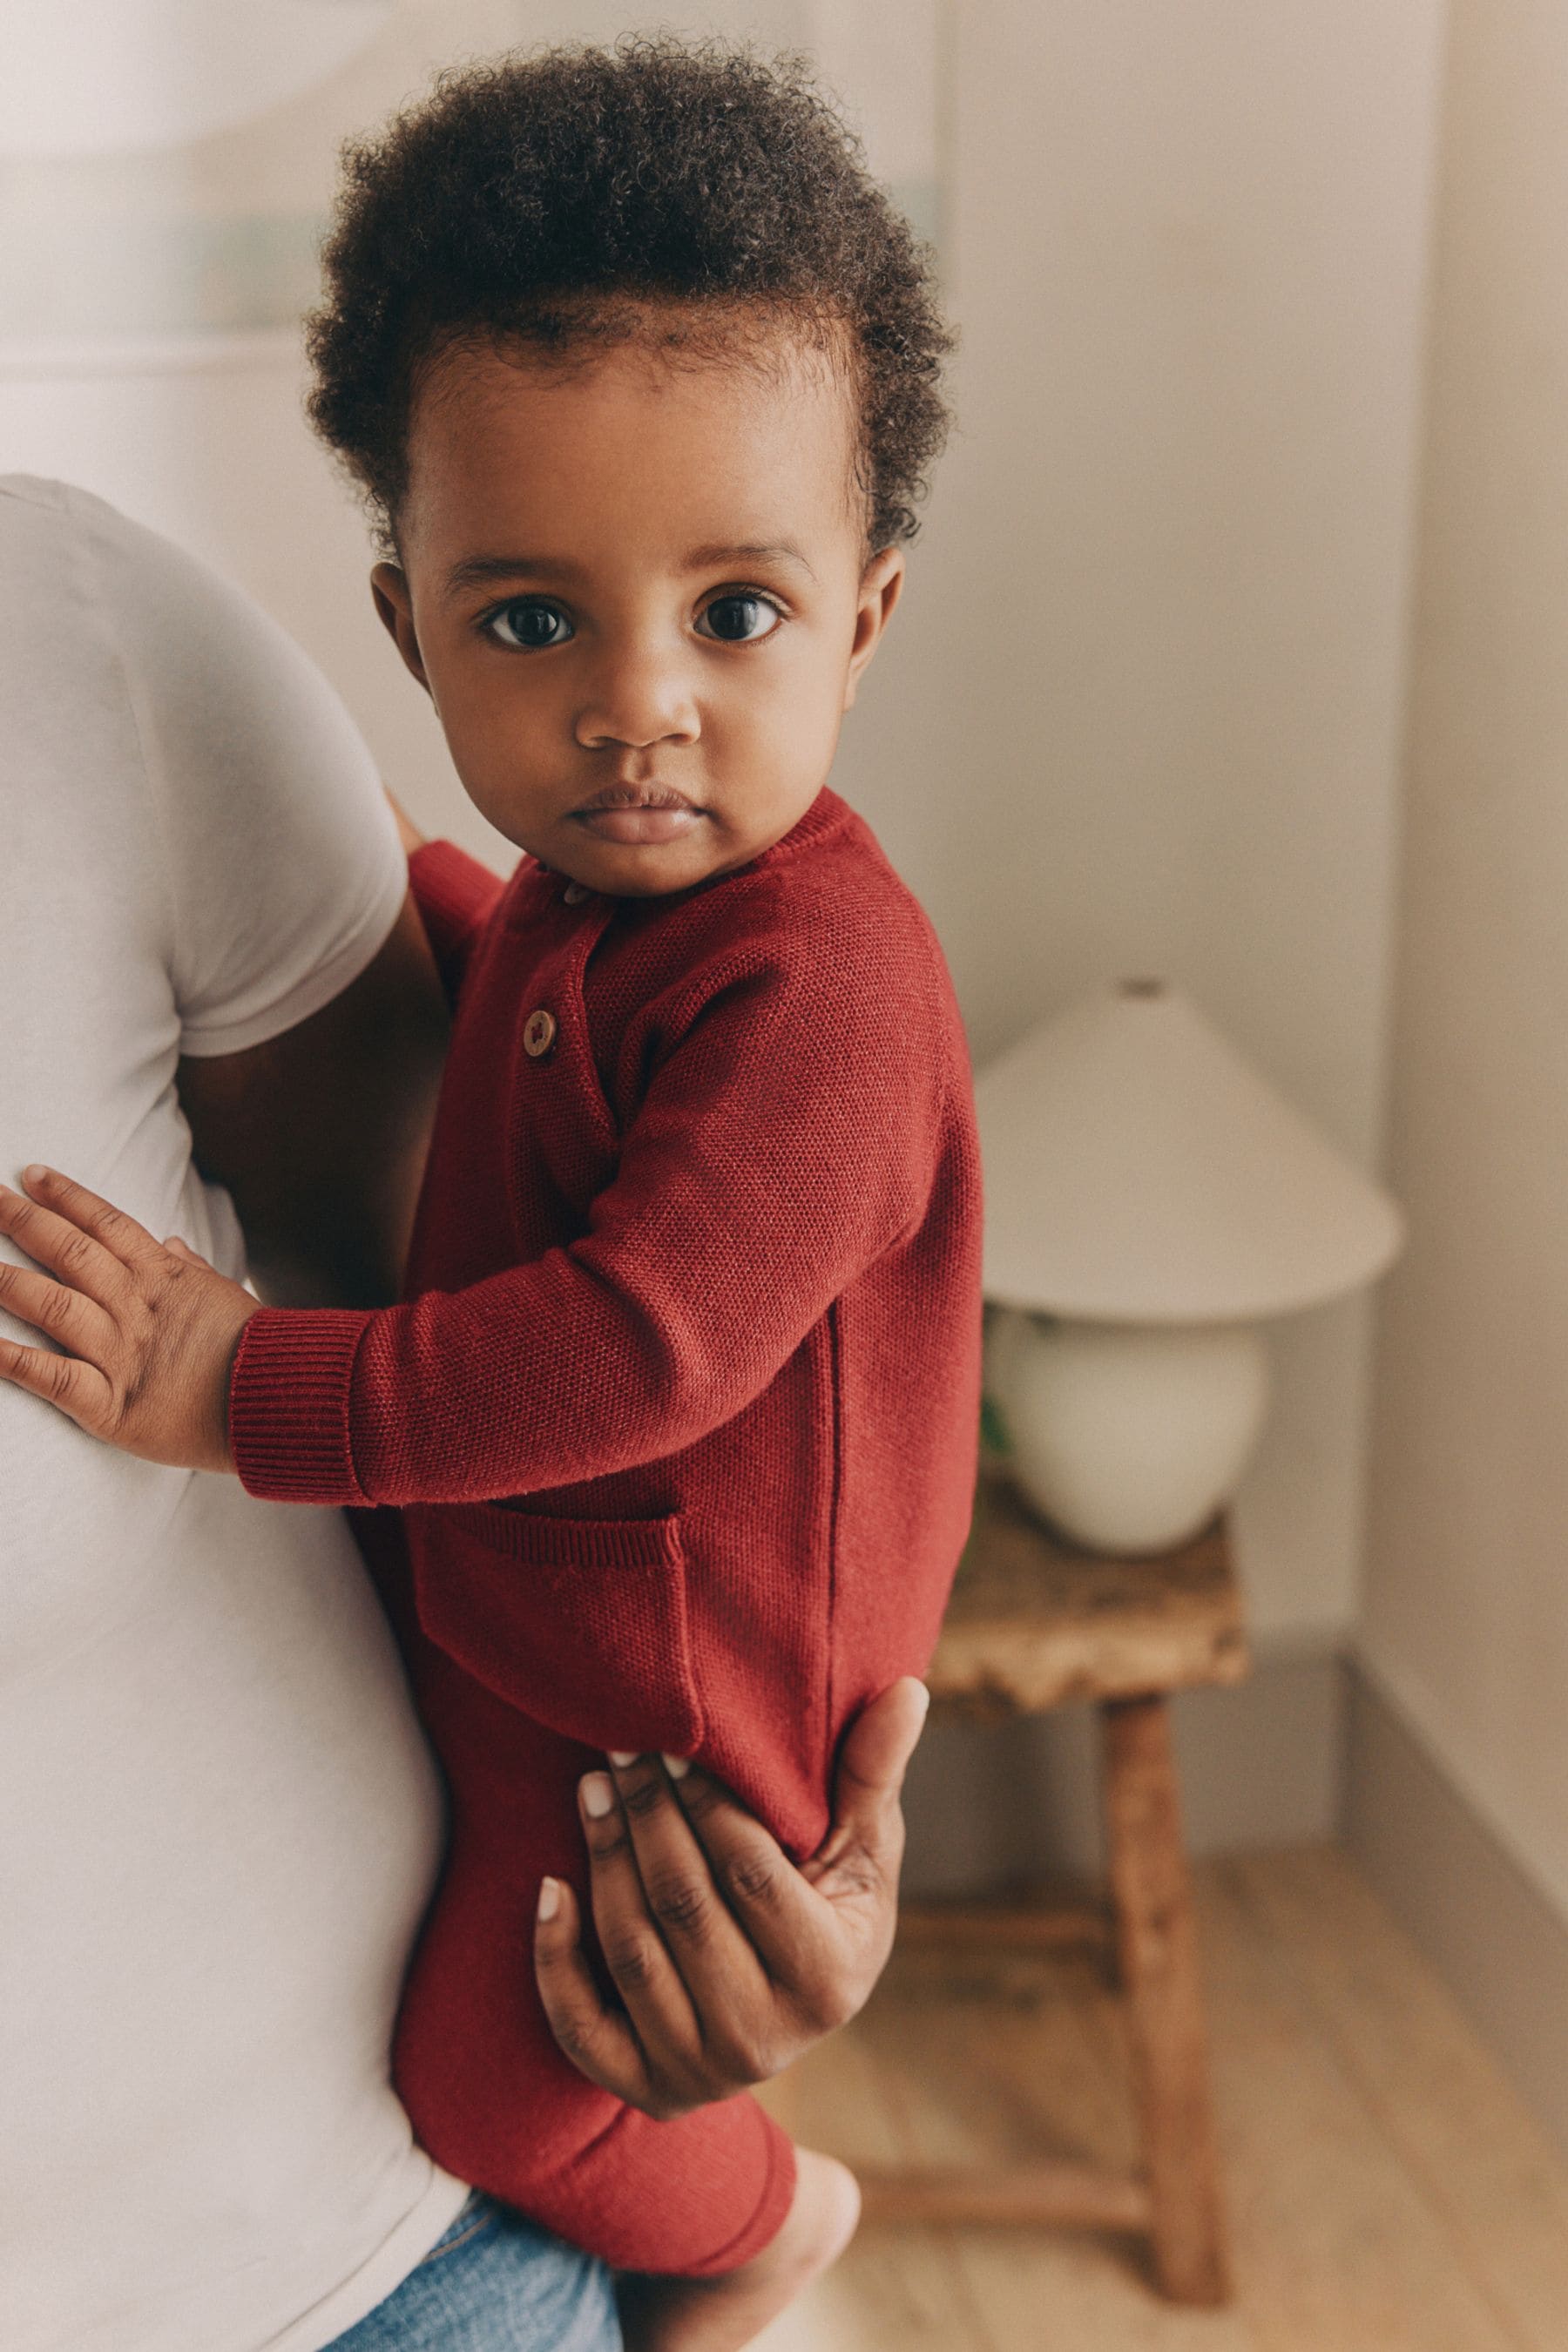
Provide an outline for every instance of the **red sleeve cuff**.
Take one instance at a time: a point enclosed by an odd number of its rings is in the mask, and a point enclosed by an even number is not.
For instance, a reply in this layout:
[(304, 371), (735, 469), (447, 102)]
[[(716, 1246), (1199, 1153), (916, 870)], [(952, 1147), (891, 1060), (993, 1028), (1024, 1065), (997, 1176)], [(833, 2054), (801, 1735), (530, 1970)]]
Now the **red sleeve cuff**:
[(325, 1506), (356, 1505), (370, 1502), (354, 1472), (351, 1433), (352, 1385), (355, 1358), (372, 1316), (370, 1311), (263, 1308), (246, 1324), (230, 1377), (229, 1433), (237, 1470), (247, 1491), (264, 1498)]

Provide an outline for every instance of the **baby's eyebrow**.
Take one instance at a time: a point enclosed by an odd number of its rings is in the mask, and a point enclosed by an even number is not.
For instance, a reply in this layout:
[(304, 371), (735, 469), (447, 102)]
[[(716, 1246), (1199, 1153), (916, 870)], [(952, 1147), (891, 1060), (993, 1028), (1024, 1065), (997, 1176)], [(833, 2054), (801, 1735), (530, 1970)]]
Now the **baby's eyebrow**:
[(473, 586), (511, 580), (547, 577), (554, 579), (576, 574), (578, 568), (566, 560), (526, 554), (475, 554), (459, 560), (447, 572), (446, 585), (447, 594), (456, 594)]
[(815, 581), (816, 574), (802, 552), (789, 542), (773, 543), (742, 543), (728, 545), (710, 544), (690, 551), (686, 560), (688, 569), (694, 572), (726, 565), (735, 562), (781, 562), (802, 570)]
[[(581, 568), (567, 559), (533, 554), (478, 553), (460, 559), (447, 573), (447, 594), (456, 596), (475, 586), (525, 580), (564, 581), (581, 577)], [(815, 582), (817, 576), (801, 551), (788, 542), (745, 542), (731, 544), (708, 544), (690, 550), (682, 561), (686, 572), (696, 572), (750, 563), (780, 563), (801, 570)]]

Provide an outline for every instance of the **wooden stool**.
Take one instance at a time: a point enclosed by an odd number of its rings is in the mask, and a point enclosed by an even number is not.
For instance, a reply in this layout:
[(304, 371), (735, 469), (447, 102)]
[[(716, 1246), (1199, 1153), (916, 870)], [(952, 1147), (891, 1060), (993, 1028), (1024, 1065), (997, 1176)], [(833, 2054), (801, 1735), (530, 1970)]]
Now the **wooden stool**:
[(1131, 2175), (1062, 2161), (999, 2170), (900, 2171), (861, 2175), (868, 2216), (909, 2221), (1102, 2227), (1147, 2234), (1163, 2292), (1181, 2303), (1216, 2305), (1229, 2290), (1194, 1924), (1169, 1720), (1168, 1694), (1180, 1688), (1239, 1681), (1248, 1664), (1226, 1530), (1222, 1521), (1187, 1548), (1155, 1559), (1125, 1561), (1083, 1552), (1047, 1534), (1025, 1512), (1004, 1478), (988, 1469), (982, 1476), (974, 1524), (928, 1682), (942, 1711), (994, 1721), (1079, 1699), (1095, 1703), (1101, 1721), (1110, 1896), (1105, 1905), (973, 1904), (905, 1907), (900, 1928), (903, 1942), (1037, 1948), (1089, 1942), (1114, 1947), (1125, 1997), (1144, 2164)]

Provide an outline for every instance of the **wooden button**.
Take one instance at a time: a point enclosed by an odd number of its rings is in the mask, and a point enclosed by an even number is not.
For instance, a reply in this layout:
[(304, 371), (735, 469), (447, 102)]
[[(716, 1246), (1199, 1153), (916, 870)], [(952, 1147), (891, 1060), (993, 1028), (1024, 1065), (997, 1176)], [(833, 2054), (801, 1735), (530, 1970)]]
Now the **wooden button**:
[(549, 1011), (542, 1008), (532, 1012), (528, 1018), (522, 1034), (525, 1051), (531, 1057), (539, 1058), (549, 1053), (556, 1038), (557, 1025), (555, 1018)]
[(563, 902), (569, 906), (575, 906), (580, 904), (591, 895), (587, 887), (575, 880), (568, 883), (563, 893)]

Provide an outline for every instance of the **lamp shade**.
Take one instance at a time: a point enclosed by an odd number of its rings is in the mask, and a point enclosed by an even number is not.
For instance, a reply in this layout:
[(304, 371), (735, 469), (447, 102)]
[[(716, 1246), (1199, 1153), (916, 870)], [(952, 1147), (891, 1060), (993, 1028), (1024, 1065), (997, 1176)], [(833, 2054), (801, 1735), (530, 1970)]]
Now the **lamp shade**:
[(986, 1189), (985, 1286), (990, 1298), (1008, 1306), (1102, 1322), (1243, 1322), (1299, 1309), (1353, 1288), (1379, 1275), (1398, 1252), (1404, 1232), (1399, 1209), (1250, 1068), (1183, 994), (1159, 982), (1131, 982), (1100, 991), (1030, 1033), (979, 1076), (976, 1095)]

